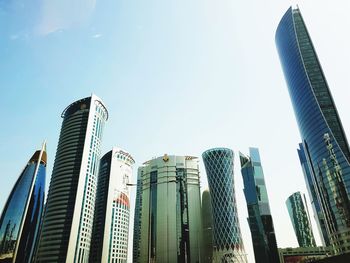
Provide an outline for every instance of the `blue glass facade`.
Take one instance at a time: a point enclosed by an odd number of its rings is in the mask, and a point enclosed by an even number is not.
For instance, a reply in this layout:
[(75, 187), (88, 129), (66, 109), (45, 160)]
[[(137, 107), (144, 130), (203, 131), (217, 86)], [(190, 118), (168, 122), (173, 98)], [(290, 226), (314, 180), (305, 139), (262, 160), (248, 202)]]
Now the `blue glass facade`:
[(350, 152), (345, 134), (327, 83), (299, 9), (290, 8), (283, 17), (276, 32), (276, 43), (281, 63), (284, 73), (303, 143), (305, 154), (313, 180), (314, 189), (323, 215), (328, 238), (336, 254), (343, 253), (350, 251), (350, 166), (349, 162)]
[(313, 182), (314, 182), (313, 174), (311, 172), (309, 168), (304, 150), (303, 145), (300, 143), (299, 145), (298, 154), (304, 177), (307, 187), (315, 217), (322, 241), (323, 245), (328, 246), (329, 246), (329, 241), (325, 225), (324, 217), (322, 212), (321, 207), (318, 201), (315, 187)]
[(234, 154), (231, 149), (223, 148), (215, 148), (205, 151), (202, 155), (207, 175), (211, 199), (213, 218), (213, 247), (214, 245), (213, 258), (214, 262), (231, 262), (232, 260), (235, 262), (247, 262), (240, 229), (238, 218), (234, 188), (234, 177), (233, 166)]
[(46, 176), (46, 152), (43, 150), (35, 152), (18, 179), (5, 205), (0, 221), (0, 262), (20, 262), (27, 263), (32, 261), (34, 255), (37, 238), (40, 227), (44, 205), (45, 180)]
[(244, 183), (244, 192), (247, 204), (248, 212), (248, 222), (250, 227), (254, 251), (255, 261), (258, 263), (270, 263), (278, 262), (279, 258), (273, 222), (270, 210), (269, 203), (265, 181), (260, 159), (260, 155), (257, 148), (250, 148), (250, 157), (240, 154), (241, 170)]

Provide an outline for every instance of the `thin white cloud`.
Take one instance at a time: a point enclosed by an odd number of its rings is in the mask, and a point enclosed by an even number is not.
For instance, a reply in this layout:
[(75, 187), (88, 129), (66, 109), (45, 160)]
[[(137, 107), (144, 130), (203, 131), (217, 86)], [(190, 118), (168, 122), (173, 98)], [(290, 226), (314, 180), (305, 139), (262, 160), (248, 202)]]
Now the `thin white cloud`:
[(40, 21), (37, 27), (37, 33), (41, 35), (45, 35), (61, 30), (66, 29), (86, 23), (90, 17), (94, 10), (96, 5), (96, 0), (42, 0), (41, 11), (41, 16)]
[(102, 37), (102, 34), (96, 34), (91, 37), (95, 38), (99, 38)]

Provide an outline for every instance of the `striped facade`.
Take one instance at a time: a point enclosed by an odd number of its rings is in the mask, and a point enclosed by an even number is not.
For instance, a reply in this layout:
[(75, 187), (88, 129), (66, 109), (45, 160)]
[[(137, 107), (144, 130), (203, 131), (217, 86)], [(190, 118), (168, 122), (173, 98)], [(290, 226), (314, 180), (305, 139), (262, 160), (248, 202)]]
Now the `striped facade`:
[(94, 207), (96, 195), (97, 174), (100, 158), (100, 153), (102, 134), (105, 122), (108, 117), (108, 113), (104, 105), (100, 99), (94, 95), (77, 101), (68, 106), (62, 114), (63, 121), (52, 174), (43, 223), (36, 259), (37, 262), (87, 262), (89, 257), (91, 236), (94, 213)]

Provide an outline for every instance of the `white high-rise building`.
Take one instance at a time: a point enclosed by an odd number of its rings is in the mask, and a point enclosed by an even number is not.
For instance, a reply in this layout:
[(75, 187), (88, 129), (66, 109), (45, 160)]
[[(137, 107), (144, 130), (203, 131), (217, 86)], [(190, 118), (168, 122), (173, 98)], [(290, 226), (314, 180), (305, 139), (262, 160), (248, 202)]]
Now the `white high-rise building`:
[(127, 263), (128, 246), (129, 224), (130, 206), (128, 186), (129, 179), (132, 175), (132, 167), (135, 161), (130, 154), (125, 151), (118, 148), (114, 148), (103, 156), (100, 163), (95, 211), (95, 216), (91, 248), (90, 262), (99, 262), (106, 263), (108, 262)]
[(103, 128), (108, 116), (108, 112), (101, 99), (94, 95), (77, 101), (68, 106), (62, 113), (63, 121), (50, 184), (42, 228), (40, 236), (36, 258), (36, 262), (66, 262), (73, 263), (87, 262), (89, 258), (91, 237), (92, 231), (97, 183), (97, 177), (99, 164), (101, 153), (101, 144)]

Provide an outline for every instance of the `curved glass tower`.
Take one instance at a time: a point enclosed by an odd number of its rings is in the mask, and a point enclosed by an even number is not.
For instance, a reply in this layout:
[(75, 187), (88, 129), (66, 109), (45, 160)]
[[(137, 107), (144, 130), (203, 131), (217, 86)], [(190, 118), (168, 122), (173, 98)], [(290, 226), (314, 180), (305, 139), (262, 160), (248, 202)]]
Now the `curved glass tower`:
[(244, 192), (247, 204), (248, 212), (248, 221), (251, 233), (255, 259), (256, 262), (269, 263), (279, 262), (279, 258), (274, 228), (269, 203), (268, 197), (259, 151), (257, 148), (249, 148), (250, 156), (246, 156), (240, 153), (241, 171), (244, 183)]
[(237, 211), (235, 194), (234, 189), (234, 175), (233, 166), (234, 154), (231, 149), (223, 148), (216, 148), (205, 151), (202, 155), (206, 171), (210, 191), (213, 217), (213, 247), (214, 245), (213, 258), (214, 262), (247, 262), (247, 260), (241, 235)]
[(311, 173), (311, 177), (324, 220), (327, 236), (336, 254), (350, 252), (350, 162), (350, 153), (348, 143), (338, 114), (315, 50), (299, 9), (294, 9), (290, 7), (281, 20), (276, 33), (276, 43), (280, 59), (302, 139), (304, 151)]
[(97, 175), (101, 153), (100, 152), (103, 128), (108, 117), (108, 113), (102, 101), (97, 96), (94, 95), (77, 101), (68, 106), (62, 114), (63, 121), (54, 164), (40, 238), (35, 262), (87, 262), (89, 258), (96, 192), (97, 182)]
[(44, 143), (42, 150), (36, 151), (29, 161), (20, 175), (10, 194), (0, 218), (0, 262), (19, 262), (28, 263), (33, 261), (33, 257), (35, 250), (44, 207), (44, 201), (46, 170), (47, 157), (46, 152), (46, 144)]
[(289, 196), (286, 202), (287, 207), (297, 239), (300, 247), (315, 247), (316, 245), (312, 230), (311, 221), (310, 223), (309, 215), (305, 198), (305, 195), (303, 195), (304, 201), (300, 192), (296, 192)]
[(132, 175), (132, 167), (134, 160), (130, 154), (118, 148), (114, 148), (104, 155), (100, 162), (99, 174), (96, 199), (94, 224), (92, 236), (90, 262), (116, 262), (127, 263), (129, 228), (129, 217), (130, 211), (129, 192), (128, 187), (129, 179)]

